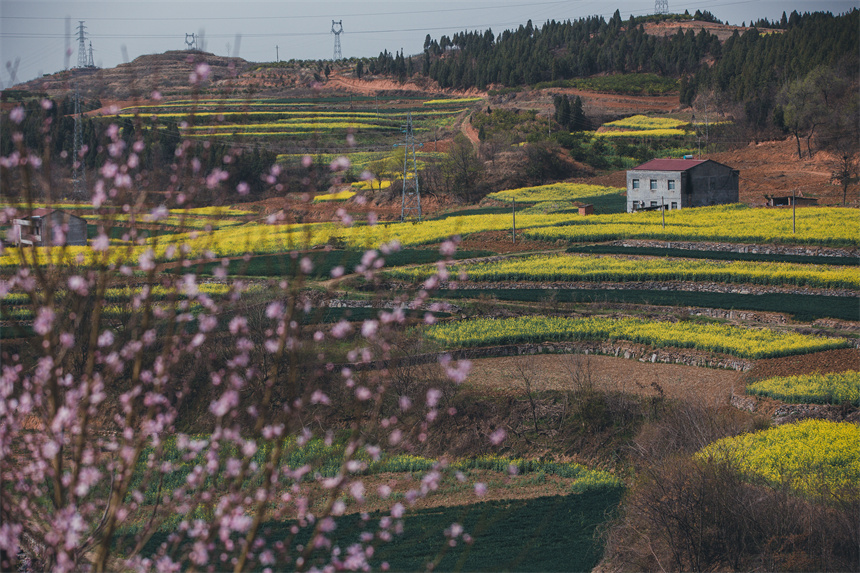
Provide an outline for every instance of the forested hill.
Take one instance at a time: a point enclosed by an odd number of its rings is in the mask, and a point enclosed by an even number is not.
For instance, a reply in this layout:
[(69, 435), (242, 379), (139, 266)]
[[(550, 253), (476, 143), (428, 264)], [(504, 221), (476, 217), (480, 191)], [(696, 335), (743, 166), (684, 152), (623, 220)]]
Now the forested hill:
[(623, 20), (618, 12), (607, 21), (599, 16), (564, 22), (550, 21), (538, 28), (531, 23), (495, 36), (492, 31), (459, 33), (438, 41), (426, 38), (423, 71), (445, 88), (486, 88), (492, 84), (510, 87), (582, 77), (603, 73), (648, 72), (682, 79), (682, 102), (691, 102), (697, 90), (714, 88), (739, 101), (775, 94), (783, 84), (804, 76), (816, 67), (853, 64), (853, 74), (857, 71), (857, 55), (860, 48), (860, 12), (856, 9), (846, 14), (835, 16), (829, 13), (793, 13), (781, 22), (783, 30), (774, 30), (772, 26), (751, 29), (743, 34), (736, 33), (723, 44), (704, 29), (697, 34), (690, 30), (663, 37), (646, 34), (642, 19)]

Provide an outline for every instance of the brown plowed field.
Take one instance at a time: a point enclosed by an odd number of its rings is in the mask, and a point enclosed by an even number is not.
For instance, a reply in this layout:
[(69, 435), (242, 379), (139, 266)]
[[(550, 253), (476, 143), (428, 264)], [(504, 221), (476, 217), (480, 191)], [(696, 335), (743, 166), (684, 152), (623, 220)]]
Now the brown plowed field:
[[(525, 378), (529, 377), (534, 391), (557, 390), (573, 390), (577, 388), (577, 377), (590, 379), (596, 389), (631, 393), (644, 396), (655, 396), (662, 392), (668, 398), (685, 400), (692, 399), (715, 405), (728, 404), (732, 394), (744, 396), (746, 381), (776, 376), (785, 376), (818, 372), (836, 372), (848, 370), (860, 370), (860, 350), (848, 348), (795, 356), (758, 360), (750, 371), (746, 373), (681, 365), (652, 363), (600, 355), (542, 355), (492, 358), (475, 360), (466, 384), (490, 395), (521, 396), (525, 394)], [(779, 401), (765, 400), (777, 405)]]
[(473, 361), (471, 373), (465, 383), (480, 391), (495, 395), (522, 396), (525, 392), (524, 376), (530, 377), (533, 391), (558, 390), (573, 390), (577, 388), (577, 379), (590, 379), (595, 388), (608, 391), (617, 391), (646, 396), (657, 396), (661, 390), (666, 397), (681, 399), (700, 399), (715, 405), (728, 403), (733, 390), (737, 395), (745, 392), (741, 374), (735, 371), (704, 368), (672, 364), (658, 364), (608, 356), (553, 354), (481, 359)]

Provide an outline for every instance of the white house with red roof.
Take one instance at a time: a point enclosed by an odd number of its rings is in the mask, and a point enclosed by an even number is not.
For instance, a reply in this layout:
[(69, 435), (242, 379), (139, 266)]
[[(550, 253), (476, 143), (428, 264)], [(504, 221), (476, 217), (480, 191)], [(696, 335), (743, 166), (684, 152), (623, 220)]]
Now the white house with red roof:
[(739, 171), (727, 166), (711, 160), (684, 158), (686, 159), (654, 159), (627, 171), (627, 212), (633, 212), (639, 210), (664, 209), (672, 210), (685, 208), (734, 203), (739, 202)]

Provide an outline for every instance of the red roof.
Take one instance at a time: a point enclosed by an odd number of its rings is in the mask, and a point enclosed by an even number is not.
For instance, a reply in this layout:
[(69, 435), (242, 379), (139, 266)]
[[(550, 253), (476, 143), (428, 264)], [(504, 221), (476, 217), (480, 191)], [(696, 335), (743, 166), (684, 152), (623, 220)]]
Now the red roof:
[(634, 170), (667, 171), (684, 171), (708, 161), (709, 160), (695, 159), (654, 159), (634, 168)]

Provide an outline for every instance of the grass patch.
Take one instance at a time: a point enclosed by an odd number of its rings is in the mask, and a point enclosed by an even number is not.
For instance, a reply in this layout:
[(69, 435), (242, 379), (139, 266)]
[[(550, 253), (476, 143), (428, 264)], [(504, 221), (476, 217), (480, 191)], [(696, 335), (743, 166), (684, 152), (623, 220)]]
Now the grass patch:
[(834, 318), (844, 320), (858, 320), (858, 311), (855, 299), (822, 295), (797, 295), (787, 296), (779, 293), (758, 295), (746, 294), (675, 291), (584, 289), (458, 289), (438, 291), (438, 296), (447, 299), (490, 297), (499, 300), (519, 302), (600, 303), (616, 303), (687, 307), (698, 307), (783, 313), (792, 315), (796, 320), (808, 322), (821, 318)]
[[(293, 258), (286, 254), (256, 255), (249, 260), (237, 259), (231, 260), (226, 268), (228, 276), (248, 276), (275, 277), (292, 276), (299, 272), (299, 258)], [(364, 251), (333, 250), (329, 252), (322, 251), (305, 254), (313, 262), (313, 270), (309, 276), (316, 278), (330, 278), (332, 270), (339, 266), (343, 266), (346, 273), (353, 272), (354, 268), (360, 264)], [(405, 249), (398, 252), (384, 256), (387, 268), (412, 264), (426, 264), (433, 263), (441, 259), (439, 252), (432, 249)], [(463, 259), (490, 256), (496, 253), (489, 251), (456, 251), (454, 259)], [(207, 263), (196, 270), (198, 275), (212, 276), (216, 268), (221, 267), (221, 263)], [(169, 269), (164, 272), (179, 272), (183, 274), (190, 271), (186, 269)]]

